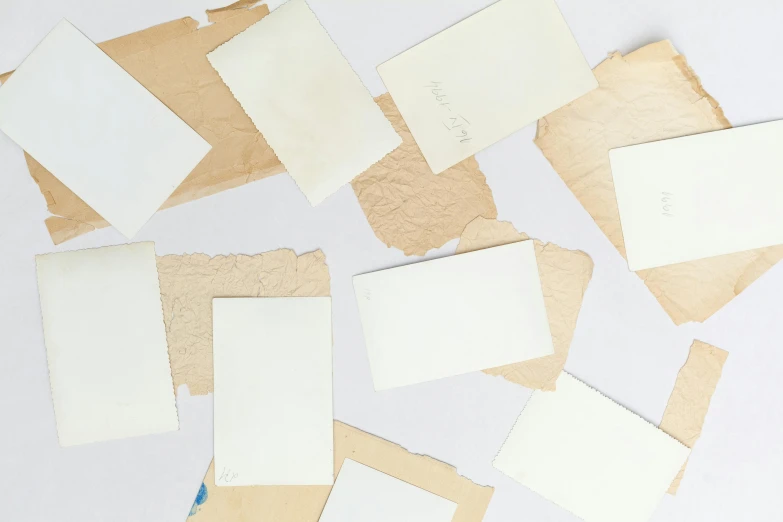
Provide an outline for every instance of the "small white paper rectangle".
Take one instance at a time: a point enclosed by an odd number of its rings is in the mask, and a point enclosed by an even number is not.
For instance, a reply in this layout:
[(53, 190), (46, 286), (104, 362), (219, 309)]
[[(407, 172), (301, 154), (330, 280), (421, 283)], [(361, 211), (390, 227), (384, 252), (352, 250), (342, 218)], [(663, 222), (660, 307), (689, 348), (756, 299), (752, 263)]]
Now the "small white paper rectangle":
[(281, 485), (332, 485), (334, 476), (333, 446), (331, 298), (327, 297), (273, 298), (217, 298), (213, 300), (214, 410), (214, 449), (216, 486)]
[(506, 245), (355, 276), (354, 285), (375, 387), (380, 390), (433, 380), (545, 356), (554, 353), (539, 276), (533, 241), (524, 241)]
[(208, 59), (289, 172), (312, 205), (316, 205), (399, 146), (401, 139), (304, 0), (290, 0), (257, 23), (207, 55)]
[(648, 520), (689, 454), (689, 449), (654, 426), (563, 371), (557, 381), (555, 392), (535, 390), (494, 461), (494, 467), (540, 495), (588, 522), (644, 522)]
[(177, 116), (67, 21), (63, 19), (44, 39), (0, 88), (0, 129), (19, 145), (126, 237), (134, 236), (210, 150), (211, 146)]
[(52, 394), (60, 446), (66, 446), (178, 430), (178, 421), (158, 279), (154, 243), (146, 242), (36, 256), (37, 274)]
[(783, 206), (780, 201), (783, 190), (783, 120), (732, 129), (712, 132), (610, 150), (610, 160), (629, 267), (633, 271), (771, 246), (783, 243)]
[(349, 459), (345, 459), (318, 522), (451, 522), (457, 507), (456, 503)]
[(599, 86), (575, 41), (554, 0), (500, 0), (483, 10), (380, 65), (378, 71), (431, 169), (437, 174)]

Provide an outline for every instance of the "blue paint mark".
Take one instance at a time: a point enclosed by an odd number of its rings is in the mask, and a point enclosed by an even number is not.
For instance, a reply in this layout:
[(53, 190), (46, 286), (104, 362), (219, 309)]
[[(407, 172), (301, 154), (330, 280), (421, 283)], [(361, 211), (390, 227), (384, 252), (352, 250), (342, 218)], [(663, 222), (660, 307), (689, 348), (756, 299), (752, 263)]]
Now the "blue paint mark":
[(198, 506), (199, 506), (205, 503), (208, 497), (208, 492), (206, 487), (204, 483), (202, 483), (196, 496), (195, 500), (188, 516), (194, 516), (198, 511)]

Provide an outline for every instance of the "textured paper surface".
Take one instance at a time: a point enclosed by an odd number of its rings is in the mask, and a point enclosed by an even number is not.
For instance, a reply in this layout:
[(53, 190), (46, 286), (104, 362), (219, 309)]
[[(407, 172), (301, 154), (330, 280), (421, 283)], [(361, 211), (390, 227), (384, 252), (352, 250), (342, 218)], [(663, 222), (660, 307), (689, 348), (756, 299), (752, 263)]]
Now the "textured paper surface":
[[(426, 456), (414, 454), (397, 445), (342, 423), (334, 421), (335, 475), (339, 474), (343, 461), (348, 458), (458, 504), (457, 510), (450, 522), (481, 522), (495, 488), (478, 485), (459, 475), (453, 467)], [(210, 465), (204, 480), (206, 500), (196, 507), (190, 522), (317, 522), (329, 495), (332, 486), (290, 486), (214, 487), (214, 465)]]
[(501, 0), (380, 65), (377, 70), (405, 120), (433, 172), (437, 174), (597, 87), (596, 81), (554, 0)]
[(330, 297), (278, 297), (274, 298), (217, 298), (213, 300), (214, 420), (214, 458), (218, 472), (217, 484), (221, 486), (278, 485), (331, 485), (333, 481), (332, 346), (331, 303)]
[(462, 161), (438, 175), (433, 175), (390, 95), (386, 93), (375, 99), (404, 142), (399, 147), (352, 181), (352, 187), (370, 225), (378, 238), (388, 246), (400, 249), (407, 255), (423, 255), (431, 249), (440, 247), (450, 240), (459, 237), (467, 224), (477, 217), (496, 218), (497, 212), (491, 190), (474, 157)]
[[(235, 187), (284, 171), (278, 159), (206, 59), (206, 54), (270, 12), (265, 4), (251, 9), (234, 8), (222, 11), (221, 21), (199, 29), (196, 20), (186, 18), (166, 23), (99, 44), (100, 48), (212, 145), (212, 149), (161, 207), (171, 207)], [(25, 154), (30, 174), (39, 186), (51, 215), (45, 222), (54, 243), (58, 244), (96, 229), (109, 226), (104, 219), (29, 155)], [(8, 72), (0, 78), (11, 76)]]
[(168, 357), (153, 243), (147, 242), (36, 256), (38, 283), (53, 402), (60, 445), (66, 446), (178, 430), (178, 421)]
[(208, 59), (259, 130), (263, 132), (272, 147), (311, 204), (316, 205), (399, 146), (401, 140), (374, 101), (361, 81), (304, 0), (290, 0), (269, 15), (209, 54)]
[(533, 241), (523, 241), (481, 250), (354, 276), (353, 282), (375, 389), (380, 390), (424, 382), (550, 355), (554, 353), (539, 276)]
[(783, 152), (780, 147), (783, 137), (783, 120), (614, 149), (610, 151), (610, 160), (629, 268), (634, 271), (783, 244), (783, 209), (778, 196), (783, 193), (783, 178), (779, 175), (783, 161)]
[[(695, 339), (691, 346), (688, 359), (678, 374), (673, 391), (669, 399), (659, 428), (690, 448), (694, 446), (700, 435), (711, 399), (721, 375), (723, 366), (728, 356), (728, 352)], [(668, 493), (675, 495), (685, 471), (686, 461), (669, 488)]]
[[(614, 148), (731, 127), (717, 102), (704, 91), (696, 75), (667, 40), (644, 47), (624, 57), (615, 53), (593, 70), (600, 88), (540, 120), (535, 142), (567, 185), (621, 254), (625, 253), (607, 151)], [(638, 274), (676, 324), (692, 321), (703, 321), (731, 300), (783, 257), (783, 247), (773, 247), (643, 271)]]
[(105, 217), (115, 228), (128, 238), (133, 237), (212, 147), (153, 95), (129, 75), (66, 20), (62, 20), (36, 47), (19, 68), (0, 88), (0, 129), (56, 175), (60, 180)]
[(350, 459), (345, 459), (320, 518), (318, 522), (365, 522), (371, 520), (375, 522), (451, 522), (457, 506), (455, 503), (421, 489)]
[(162, 256), (157, 260), (163, 309), (172, 373), (175, 388), (187, 383), (191, 395), (204, 395), (213, 390), (212, 315), (212, 299), (216, 297), (301, 297), (330, 295), (330, 277), (324, 254), (320, 250), (298, 256), (293, 250), (281, 249), (252, 256), (236, 255), (210, 257), (204, 254)]
[[(564, 249), (554, 244), (534, 240), (538, 268), (554, 350), (553, 355), (484, 370), (488, 374), (501, 376), (507, 380), (532, 389), (554, 390), (556, 381), (565, 364), (585, 291), (592, 275), (593, 262), (585, 252)], [(456, 254), (529, 239), (527, 235), (516, 231), (511, 223), (481, 218), (477, 218), (466, 227), (460, 239)]]
[(534, 391), (494, 462), (495, 467), (540, 495), (588, 522), (647, 522), (672, 480), (688, 456), (689, 449), (662, 431), (563, 371), (558, 379), (556, 392)]

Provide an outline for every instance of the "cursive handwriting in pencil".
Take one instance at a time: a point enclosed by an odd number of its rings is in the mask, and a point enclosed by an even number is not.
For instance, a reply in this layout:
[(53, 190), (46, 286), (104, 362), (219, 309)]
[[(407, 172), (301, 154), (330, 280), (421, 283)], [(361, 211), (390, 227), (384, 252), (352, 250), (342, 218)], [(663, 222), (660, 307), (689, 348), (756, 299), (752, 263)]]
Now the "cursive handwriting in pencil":
[(441, 82), (436, 81), (432, 81), (424, 87), (429, 90), (433, 96), (435, 101), (444, 113), (445, 118), (441, 122), (448, 132), (461, 143), (471, 142), (472, 138), (467, 130), (471, 123), (465, 117), (457, 113), (452, 109), (450, 100)]
[(220, 482), (224, 481), (228, 483), (232, 482), (234, 479), (238, 477), (238, 473), (231, 471), (231, 470), (224, 467), (222, 471), (218, 481)]

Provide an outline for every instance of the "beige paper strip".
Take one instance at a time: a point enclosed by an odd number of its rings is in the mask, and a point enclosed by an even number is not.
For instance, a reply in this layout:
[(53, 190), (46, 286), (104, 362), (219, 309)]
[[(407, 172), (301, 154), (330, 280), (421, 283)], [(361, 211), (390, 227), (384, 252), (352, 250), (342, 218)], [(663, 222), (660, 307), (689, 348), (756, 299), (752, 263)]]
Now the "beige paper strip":
[[(551, 391), (555, 389), (555, 383), (565, 364), (585, 291), (592, 275), (593, 263), (588, 255), (580, 251), (568, 250), (553, 244), (534, 240), (541, 282), (555, 353), (545, 357), (485, 370), (487, 374), (501, 376), (510, 381), (526, 387)], [(477, 218), (468, 225), (463, 232), (456, 252), (461, 253), (529, 239), (527, 235), (517, 232), (511, 223), (481, 218)]]
[(477, 217), (496, 218), (497, 212), (490, 188), (474, 157), (470, 157), (438, 175), (432, 173), (390, 95), (386, 93), (375, 99), (403, 141), (402, 145), (352, 181), (352, 187), (367, 218), (377, 237), (388, 246), (400, 249), (407, 255), (423, 255), (429, 250), (438, 247), (459, 236), (467, 224)]
[[(728, 352), (695, 339), (691, 346), (688, 358), (678, 374), (673, 391), (669, 399), (659, 428), (691, 449), (700, 436), (711, 399), (721, 375), (723, 366), (728, 356)], [(686, 460), (667, 492), (675, 496), (687, 464)]]
[(175, 389), (182, 384), (187, 384), (191, 395), (204, 395), (213, 390), (212, 325), (212, 297), (305, 297), (330, 295), (330, 278), (324, 255), (320, 250), (298, 256), (291, 250), (283, 249), (252, 256), (236, 255), (210, 257), (204, 254), (158, 256), (158, 270), (171, 367)]
[[(335, 477), (346, 457), (459, 504), (451, 522), (481, 522), (494, 491), (492, 487), (480, 486), (457, 474), (454, 467), (426, 456), (412, 454), (400, 446), (342, 423), (335, 420), (334, 427), (335, 457)], [(278, 486), (214, 487), (214, 461), (208, 469), (204, 482), (206, 497), (200, 495), (201, 504), (195, 503), (188, 522), (317, 522), (331, 490), (331, 486)]]
[[(667, 40), (644, 47), (625, 56), (615, 53), (593, 70), (600, 88), (539, 120), (535, 142), (570, 189), (623, 256), (624, 246), (608, 155), (609, 149), (731, 127), (717, 102), (704, 91), (698, 78), (685, 60)], [(783, 246), (778, 246), (641, 271), (639, 275), (677, 325), (691, 321), (703, 321), (727, 303), (783, 257)]]

